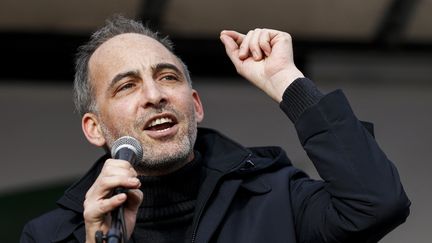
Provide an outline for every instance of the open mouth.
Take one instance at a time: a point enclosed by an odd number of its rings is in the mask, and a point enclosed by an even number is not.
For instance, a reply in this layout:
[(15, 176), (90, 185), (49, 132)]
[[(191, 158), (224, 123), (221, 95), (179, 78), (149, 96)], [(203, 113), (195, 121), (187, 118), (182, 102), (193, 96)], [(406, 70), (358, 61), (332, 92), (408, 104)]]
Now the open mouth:
[(144, 130), (153, 131), (163, 131), (167, 130), (177, 124), (176, 118), (169, 115), (163, 115), (165, 116), (161, 116), (154, 118), (148, 122), (144, 129)]

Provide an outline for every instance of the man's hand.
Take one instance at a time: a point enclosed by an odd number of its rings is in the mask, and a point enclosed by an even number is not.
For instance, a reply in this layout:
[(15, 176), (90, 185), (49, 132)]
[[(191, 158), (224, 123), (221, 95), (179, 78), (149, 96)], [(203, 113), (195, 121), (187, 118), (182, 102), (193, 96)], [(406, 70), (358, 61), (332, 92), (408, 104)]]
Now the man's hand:
[(277, 102), (280, 103), (285, 89), (296, 79), (300, 77), (304, 77), (294, 64), (291, 36), (287, 33), (269, 29), (254, 29), (256, 30), (250, 31), (246, 35), (233, 31), (222, 31), (220, 37), (221, 40), (225, 46), (226, 52), (233, 63), (238, 73), (251, 82), (266, 93)]
[[(105, 163), (100, 174), (92, 186), (87, 192), (85, 201), (84, 202), (84, 216), (86, 231), (86, 243), (95, 242), (95, 235), (96, 231), (101, 230), (105, 235), (108, 231), (111, 224), (110, 212), (117, 207), (124, 203), (124, 215), (128, 237), (129, 239), (135, 225), (136, 215), (143, 198), (143, 193), (138, 189), (141, 185), (140, 181), (136, 178), (137, 174), (129, 162), (122, 160), (108, 159)], [(112, 196), (112, 191), (119, 186), (129, 190), (127, 194), (123, 193)]]

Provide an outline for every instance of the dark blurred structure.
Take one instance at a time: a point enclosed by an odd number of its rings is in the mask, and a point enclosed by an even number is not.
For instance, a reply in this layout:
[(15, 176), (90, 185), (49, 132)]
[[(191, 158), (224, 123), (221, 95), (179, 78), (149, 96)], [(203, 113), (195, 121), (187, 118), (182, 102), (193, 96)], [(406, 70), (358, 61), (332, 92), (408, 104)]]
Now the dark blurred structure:
[(109, 0), (63, 2), (46, 0), (33, 1), (23, 0), (5, 0), (0, 3), (0, 49), (4, 61), (0, 79), (5, 80), (11, 79), (43, 81), (60, 80), (70, 83), (73, 75), (73, 56), (76, 48), (87, 40), (91, 31), (103, 24), (104, 19), (115, 13), (121, 13), (129, 17), (139, 19), (163, 34), (169, 35), (175, 40), (177, 53), (188, 63), (192, 72), (199, 76), (233, 76), (233, 70), (225, 55), (218, 38), (219, 31), (223, 29), (236, 29), (244, 32), (257, 27), (267, 27), (287, 31), (294, 36), (297, 63), (304, 68), (308, 67), (310, 56), (323, 51), (353, 54), (366, 52), (384, 56), (396, 54), (403, 55), (430, 55), (432, 51), (432, 31), (428, 26), (432, 5), (431, 1), (411, 0), (382, 0), (366, 3), (353, 0), (349, 1), (334, 0), (330, 1), (293, 1), (271, 0), (264, 3), (258, 0), (222, 1), (165, 0), (129, 1), (125, 2)]

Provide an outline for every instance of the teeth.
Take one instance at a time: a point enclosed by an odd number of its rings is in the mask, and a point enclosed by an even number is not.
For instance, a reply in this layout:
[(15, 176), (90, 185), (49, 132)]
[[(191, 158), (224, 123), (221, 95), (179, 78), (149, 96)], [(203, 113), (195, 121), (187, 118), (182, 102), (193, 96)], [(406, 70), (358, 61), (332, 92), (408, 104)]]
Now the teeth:
[(168, 118), (159, 118), (157, 119), (152, 121), (149, 127), (155, 126), (158, 125), (165, 123), (171, 123), (172, 121), (172, 119)]

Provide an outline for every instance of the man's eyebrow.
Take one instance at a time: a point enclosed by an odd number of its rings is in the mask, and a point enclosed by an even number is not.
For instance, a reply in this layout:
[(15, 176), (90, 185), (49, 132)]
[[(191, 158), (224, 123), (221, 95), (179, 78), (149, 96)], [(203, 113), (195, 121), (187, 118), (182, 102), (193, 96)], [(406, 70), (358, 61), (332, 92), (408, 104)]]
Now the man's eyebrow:
[(170, 69), (178, 73), (178, 74), (182, 74), (181, 70), (175, 65), (170, 63), (159, 63), (151, 67), (153, 74), (156, 74), (161, 71), (165, 69)]
[(115, 84), (121, 80), (126, 77), (138, 77), (139, 75), (139, 71), (137, 70), (129, 70), (131, 71), (126, 71), (118, 74), (112, 79), (108, 87), (108, 89), (112, 89), (111, 88), (116, 85)]

